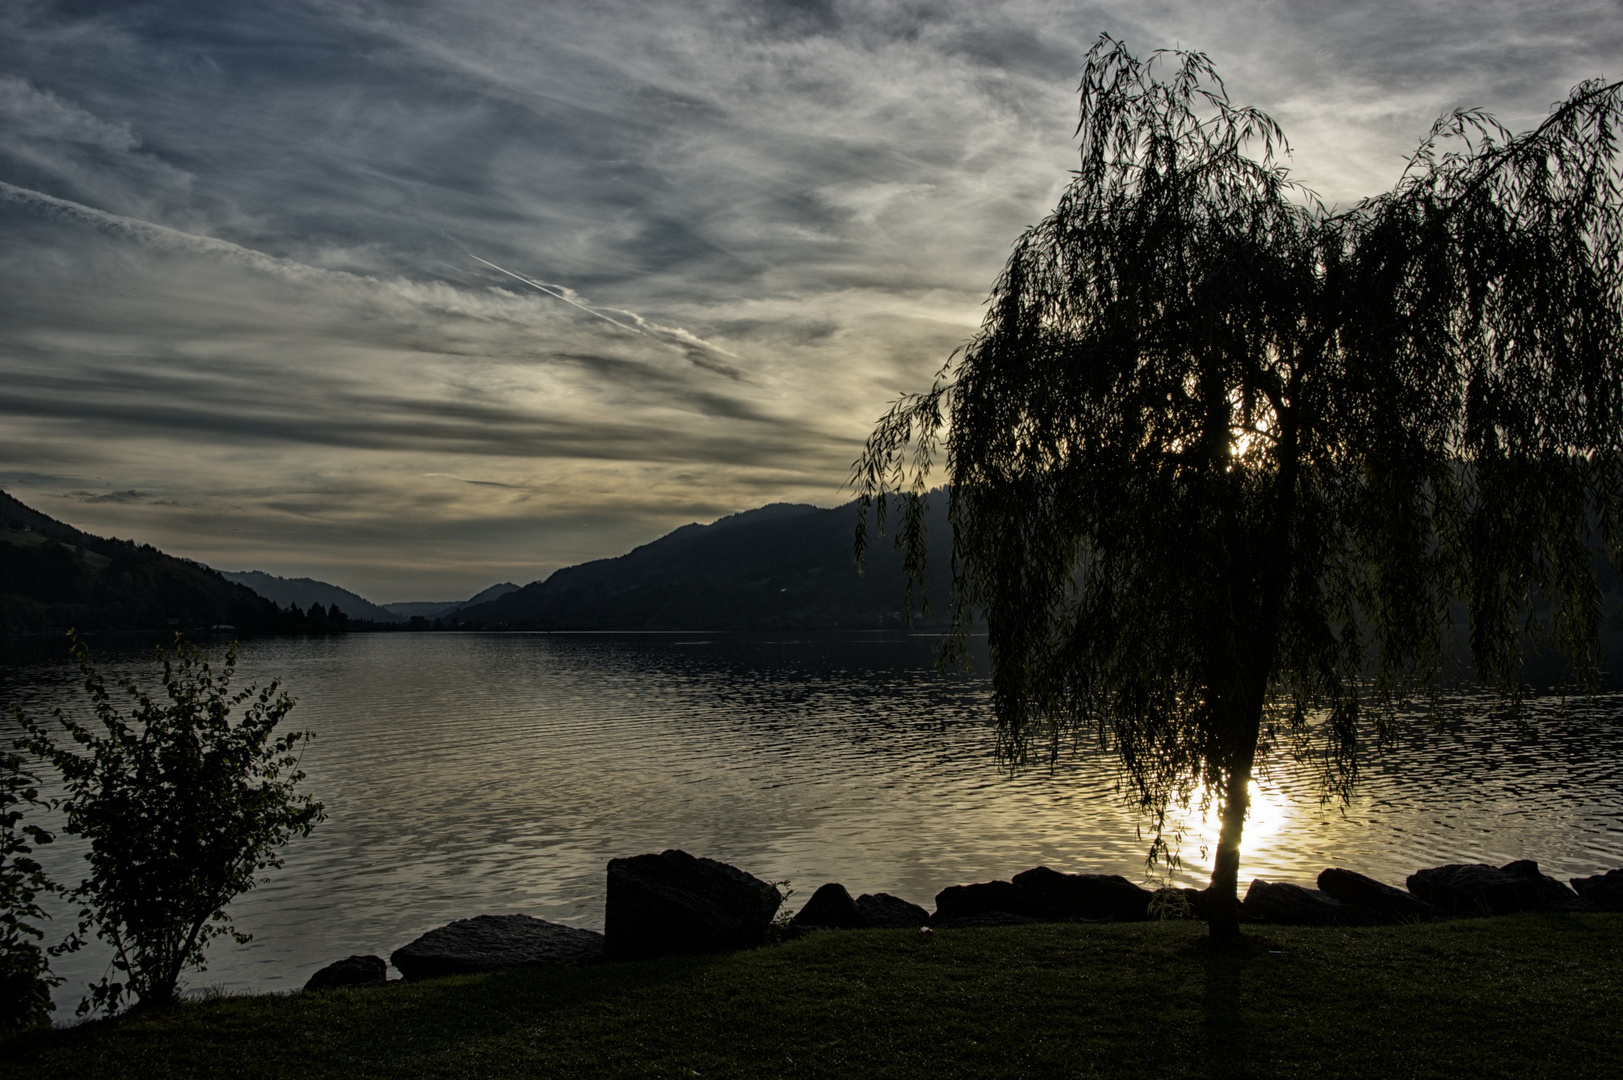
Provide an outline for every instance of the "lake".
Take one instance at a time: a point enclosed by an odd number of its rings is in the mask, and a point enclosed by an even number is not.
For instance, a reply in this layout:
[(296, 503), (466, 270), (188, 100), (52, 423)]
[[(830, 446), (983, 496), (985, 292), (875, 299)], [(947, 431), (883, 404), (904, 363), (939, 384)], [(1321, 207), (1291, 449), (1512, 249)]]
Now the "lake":
[[(1010, 776), (994, 759), (985, 675), (944, 677), (932, 668), (930, 639), (900, 635), (659, 635), (395, 633), (251, 641), (242, 648), (241, 681), (279, 677), (300, 702), (288, 721), (318, 732), (303, 759), (308, 789), (325, 803), (329, 820), (285, 850), (287, 864), (231, 908), (250, 945), (216, 941), (191, 989), (296, 990), (316, 968), (351, 953), (387, 954), (426, 930), (462, 916), (516, 912), (601, 930), (608, 859), (672, 847), (730, 862), (765, 879), (791, 882), (795, 907), (827, 880), (860, 892), (889, 891), (930, 908), (939, 889), (1046, 865), (1060, 870), (1117, 873), (1148, 883), (1137, 817), (1119, 801), (1113, 760), (1096, 752)], [(1451, 698), (1442, 731), (1417, 723), (1396, 753), (1370, 762), (1352, 805), (1320, 807), (1310, 780), (1285, 761), (1258, 784), (1240, 875), (1310, 884), (1324, 866), (1343, 865), (1397, 884), (1423, 865), (1532, 858), (1560, 878), (1623, 866), (1623, 694), (1605, 693), (1591, 703), (1538, 700), (1530, 732), (1495, 718), (1480, 695)], [(15, 645), (0, 660), (0, 699), (43, 715), (47, 701), (76, 702), (75, 672), (52, 645)], [(1187, 814), (1180, 869), (1157, 879), (1202, 886), (1215, 833), (1196, 810)], [(90, 950), (58, 960), (60, 1020), (105, 965), (105, 953)], [(103, 673), (152, 679), (151, 644), (95, 642)], [(81, 848), (67, 836), (40, 852), (59, 880), (78, 880)]]

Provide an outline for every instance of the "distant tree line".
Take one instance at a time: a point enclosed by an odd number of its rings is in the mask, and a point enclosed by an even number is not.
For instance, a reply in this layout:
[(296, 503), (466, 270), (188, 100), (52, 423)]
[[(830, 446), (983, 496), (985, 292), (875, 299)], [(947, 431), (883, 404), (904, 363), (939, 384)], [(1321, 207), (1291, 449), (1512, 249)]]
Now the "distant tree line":
[(285, 632), (301, 632), (311, 634), (327, 634), (346, 633), (350, 628), (350, 618), (335, 603), (325, 608), (320, 602), (312, 602), (308, 611), (302, 612), (296, 604), (291, 603), (283, 610), (284, 620), (288, 628)]
[(150, 545), (93, 536), (51, 519), (0, 492), (0, 633), (33, 633), (77, 629), (82, 632), (133, 631), (206, 631), (226, 627), (238, 634), (341, 633), (348, 629), (348, 619), (338, 609), (313, 605), (308, 611), (292, 606), (284, 609), (200, 563), (168, 555)]

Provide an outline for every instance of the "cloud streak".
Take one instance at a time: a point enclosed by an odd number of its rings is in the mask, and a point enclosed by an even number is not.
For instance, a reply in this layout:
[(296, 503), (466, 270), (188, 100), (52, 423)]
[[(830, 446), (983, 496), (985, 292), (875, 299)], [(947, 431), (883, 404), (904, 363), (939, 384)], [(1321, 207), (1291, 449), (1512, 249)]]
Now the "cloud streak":
[(689, 355), (696, 365), (737, 380), (745, 378), (737, 369), (714, 358), (719, 355), (737, 359), (736, 354), (701, 339), (679, 327), (666, 327), (650, 322), (634, 312), (616, 308), (606, 310), (612, 314), (624, 316), (630, 322), (622, 322), (582, 299), (576, 292), (566, 286), (542, 282), (523, 276), (475, 255), (469, 255), (476, 261), (623, 330), (665, 341)]
[(1386, 188), (1434, 116), (1457, 105), (1482, 105), (1524, 128), (1580, 78), (1618, 72), (1623, 20), (1610, 0), (1528, 7), (1506, 3), (1136, 2), (731, 2), (552, 4), (505, 0), (263, 5), (173, 0), (96, 7), (19, 0), (0, 11), (0, 487), (84, 527), (134, 536), (208, 562), (330, 579), (380, 601), (455, 594), (623, 549), (677, 525), (784, 498), (832, 505), (869, 425), (897, 391), (916, 389), (977, 326), (985, 293), (1019, 231), (1049, 209), (1074, 160), (1075, 85), (1082, 51), (1104, 30), (1142, 50), (1182, 44), (1210, 52), (1237, 97), (1276, 114), (1294, 144), (1293, 173), (1333, 202)]

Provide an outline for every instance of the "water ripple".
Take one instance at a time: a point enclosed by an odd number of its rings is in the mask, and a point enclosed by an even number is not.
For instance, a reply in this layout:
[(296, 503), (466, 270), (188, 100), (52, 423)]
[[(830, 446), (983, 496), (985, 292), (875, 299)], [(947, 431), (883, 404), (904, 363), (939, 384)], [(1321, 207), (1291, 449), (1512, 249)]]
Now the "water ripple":
[[(352, 952), (387, 953), (433, 925), (481, 912), (519, 912), (601, 929), (604, 865), (610, 857), (679, 846), (794, 885), (799, 901), (825, 880), (841, 880), (854, 891), (891, 891), (926, 905), (944, 885), (1006, 876), (1038, 864), (1146, 878), (1138, 818), (1119, 798), (1113, 761), (1092, 753), (1009, 776), (993, 761), (985, 680), (935, 674), (927, 642), (917, 639), (671, 637), (656, 635), (398, 634), (251, 642), (242, 653), (246, 677), (280, 677), (301, 701), (292, 718), (320, 734), (304, 757), (309, 789), (325, 802), (330, 820), (287, 850), (287, 866), (232, 907), (240, 927), (256, 936), (245, 948), (217, 943), (198, 985), (260, 990), (294, 989), (318, 966)], [(1537, 703), (1530, 732), (1519, 732), (1470, 695), (1449, 699), (1440, 731), (1412, 724), (1397, 752), (1369, 763), (1352, 804), (1322, 808), (1304, 768), (1278, 761), (1259, 785), (1241, 875), (1309, 882), (1325, 865), (1347, 865), (1395, 882), (1422, 865), (1530, 857), (1563, 877), (1623, 865), (1623, 695), (1606, 695), (1594, 703)], [(60, 661), (12, 656), (0, 668), (0, 701), (72, 701), (75, 673)], [(1203, 883), (1212, 832), (1193, 810), (1187, 818), (1178, 883)], [(60, 962), (68, 1002), (106, 961), (87, 951)], [(98, 648), (106, 674), (146, 674), (151, 661), (119, 645)], [(75, 878), (81, 849), (67, 838), (44, 851), (59, 879)]]

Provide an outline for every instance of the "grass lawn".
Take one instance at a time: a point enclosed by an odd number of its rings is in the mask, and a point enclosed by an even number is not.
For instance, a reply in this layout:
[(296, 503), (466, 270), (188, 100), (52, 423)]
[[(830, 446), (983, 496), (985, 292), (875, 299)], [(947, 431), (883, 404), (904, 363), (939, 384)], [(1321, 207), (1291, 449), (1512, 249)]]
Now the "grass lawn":
[(793, 942), (730, 955), (470, 976), (385, 988), (191, 1002), (165, 1013), (19, 1035), (0, 1043), (0, 1076), (13, 1077), (592, 1077), (1139, 1077), (1623, 1077), (1623, 915), (1529, 916), (1390, 928), (1326, 929), (1254, 927), (1239, 946), (1214, 947), (1198, 923), (1047, 925), (935, 932), (823, 931)]

